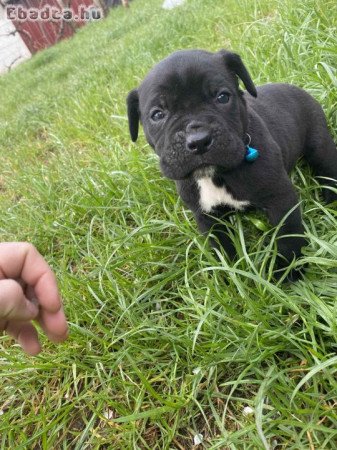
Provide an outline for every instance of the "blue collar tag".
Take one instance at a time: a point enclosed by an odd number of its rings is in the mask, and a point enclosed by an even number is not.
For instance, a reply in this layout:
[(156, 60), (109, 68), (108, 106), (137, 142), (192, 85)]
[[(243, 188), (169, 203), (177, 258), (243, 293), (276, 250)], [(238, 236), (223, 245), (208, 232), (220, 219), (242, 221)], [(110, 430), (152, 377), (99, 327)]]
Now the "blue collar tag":
[(259, 152), (257, 149), (253, 148), (248, 145), (246, 147), (246, 151), (245, 160), (248, 162), (252, 162), (256, 160), (259, 156)]

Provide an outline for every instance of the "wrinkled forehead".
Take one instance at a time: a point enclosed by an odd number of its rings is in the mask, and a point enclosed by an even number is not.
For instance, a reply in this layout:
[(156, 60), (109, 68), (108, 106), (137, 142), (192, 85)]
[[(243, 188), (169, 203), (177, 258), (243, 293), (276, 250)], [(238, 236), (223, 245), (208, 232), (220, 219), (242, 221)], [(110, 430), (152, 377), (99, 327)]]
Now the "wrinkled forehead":
[(211, 95), (215, 95), (221, 88), (226, 88), (231, 89), (235, 88), (235, 80), (229, 73), (225, 71), (224, 66), (218, 61), (209, 59), (211, 61), (170, 61), (172, 60), (163, 61), (152, 69), (139, 88), (140, 103), (141, 109), (146, 109), (160, 100), (165, 100), (171, 103), (179, 103), (186, 99), (203, 100)]

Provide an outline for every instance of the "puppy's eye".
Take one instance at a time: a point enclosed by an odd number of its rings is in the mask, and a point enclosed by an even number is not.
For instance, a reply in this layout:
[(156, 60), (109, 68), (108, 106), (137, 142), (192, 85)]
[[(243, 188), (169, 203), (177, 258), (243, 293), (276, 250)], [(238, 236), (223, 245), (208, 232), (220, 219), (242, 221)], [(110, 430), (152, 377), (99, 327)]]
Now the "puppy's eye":
[(155, 122), (157, 122), (163, 119), (164, 119), (165, 115), (164, 112), (158, 109), (155, 109), (151, 114), (151, 119)]
[(217, 97), (217, 101), (220, 103), (224, 104), (229, 102), (230, 94), (226, 92), (221, 92)]

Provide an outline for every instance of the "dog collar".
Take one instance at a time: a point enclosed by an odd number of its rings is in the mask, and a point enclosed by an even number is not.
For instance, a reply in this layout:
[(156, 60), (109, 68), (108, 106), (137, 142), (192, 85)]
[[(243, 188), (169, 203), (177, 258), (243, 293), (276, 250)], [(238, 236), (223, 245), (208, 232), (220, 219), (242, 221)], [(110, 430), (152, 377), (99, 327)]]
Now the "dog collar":
[(250, 147), (251, 139), (251, 137), (247, 132), (246, 135), (248, 138), (248, 144), (245, 145), (246, 147), (245, 161), (250, 162), (254, 162), (259, 156), (259, 151), (256, 149), (252, 147)]

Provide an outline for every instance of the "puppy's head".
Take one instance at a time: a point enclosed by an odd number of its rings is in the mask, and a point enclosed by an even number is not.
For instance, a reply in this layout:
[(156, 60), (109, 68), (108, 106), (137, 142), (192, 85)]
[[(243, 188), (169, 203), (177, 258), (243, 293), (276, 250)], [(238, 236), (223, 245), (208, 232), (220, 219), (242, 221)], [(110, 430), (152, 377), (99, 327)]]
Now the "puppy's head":
[(256, 97), (256, 89), (247, 70), (238, 55), (224, 50), (217, 53), (211, 53), (200, 50), (186, 50), (176, 52), (160, 62), (152, 69), (138, 88), (131, 91), (127, 98), (129, 127), (132, 140), (137, 141), (139, 121), (142, 123), (147, 140), (159, 156), (161, 169), (164, 175), (175, 180), (186, 178), (196, 171), (211, 166), (217, 166), (224, 171), (233, 169), (243, 162), (245, 154), (244, 135), (247, 124), (246, 108), (243, 93), (239, 88), (238, 77), (242, 80), (247, 90), (252, 96)]

